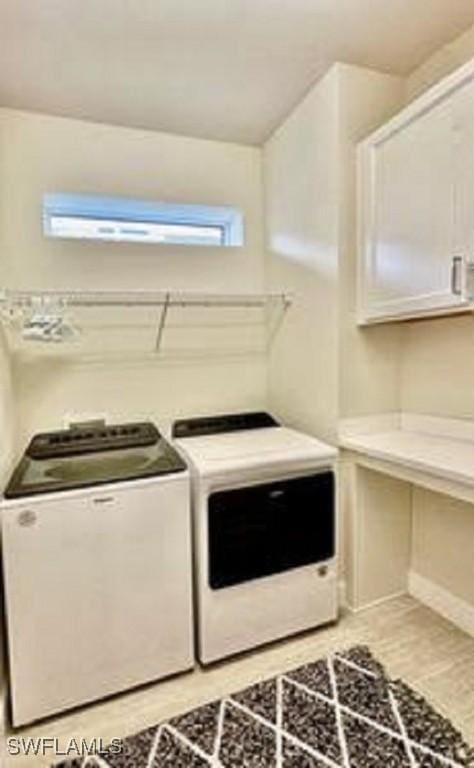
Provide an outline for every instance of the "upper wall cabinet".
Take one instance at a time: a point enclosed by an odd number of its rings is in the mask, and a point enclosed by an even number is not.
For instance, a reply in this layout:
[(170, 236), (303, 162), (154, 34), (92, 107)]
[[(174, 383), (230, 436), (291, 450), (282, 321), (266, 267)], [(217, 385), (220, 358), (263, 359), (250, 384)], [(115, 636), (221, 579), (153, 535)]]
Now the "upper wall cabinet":
[(359, 259), (358, 320), (362, 324), (464, 311), (474, 308), (472, 301), (474, 249), (474, 60), (431, 89), (365, 140), (359, 147)]

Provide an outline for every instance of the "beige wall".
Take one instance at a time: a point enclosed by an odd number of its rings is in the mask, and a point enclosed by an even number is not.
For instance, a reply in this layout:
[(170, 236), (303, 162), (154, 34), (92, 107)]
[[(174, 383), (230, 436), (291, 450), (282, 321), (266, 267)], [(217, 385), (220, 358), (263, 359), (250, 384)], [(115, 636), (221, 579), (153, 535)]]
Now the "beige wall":
[(438, 415), (459, 418), (474, 418), (474, 315), (439, 319), (418, 323), (410, 323), (405, 327), (401, 352), (401, 374), (400, 378), (401, 400), (401, 407), (403, 411)]
[(0, 460), (0, 483), (3, 483), (10, 470), (14, 451), (15, 415), (15, 410), (13, 394), (11, 363), (6, 340), (3, 329), (0, 325), (0, 433), (1, 437)]
[(399, 326), (388, 325), (366, 328), (357, 327), (356, 320), (357, 267), (357, 229), (356, 150), (357, 142), (394, 113), (398, 108), (402, 99), (404, 83), (402, 79), (359, 67), (339, 65), (339, 185), (338, 243), (339, 247), (338, 319), (339, 418), (398, 410), (400, 390), (399, 383), (401, 330)]
[(402, 80), (361, 68), (337, 64), (309, 93), (264, 146), (264, 165), (267, 241), (267, 275), (271, 287), (290, 289), (294, 294), (294, 304), (273, 348), (269, 363), (269, 399), (274, 410), (289, 423), (332, 441), (336, 439), (337, 421), (341, 416), (395, 409), (398, 405), (398, 352), (399, 329), (380, 328), (362, 332), (355, 327), (356, 142), (396, 109), (402, 97)]
[(104, 362), (46, 361), (35, 360), (22, 363), (15, 371), (15, 392), (20, 413), (17, 436), (18, 448), (24, 448), (33, 431), (63, 426), (63, 420), (88, 418), (93, 415), (104, 416), (111, 421), (153, 419), (162, 423), (181, 416), (258, 409), (265, 406), (265, 386), (266, 374), (264, 357), (243, 356), (211, 358), (204, 354), (195, 360), (183, 360), (155, 362), (151, 359), (140, 360), (140, 356)]
[[(0, 227), (0, 252), (2, 256), (2, 284), (13, 287), (120, 289), (170, 288), (231, 292), (263, 289), (261, 156), (260, 149), (6, 110), (0, 110), (0, 150), (2, 157)], [(137, 352), (152, 348), (158, 317), (148, 314), (145, 334), (131, 333), (123, 311), (119, 331), (105, 331), (95, 348), (104, 351), (92, 366), (76, 355), (72, 360), (26, 359), (24, 353), (15, 365), (15, 387), (18, 403), (20, 445), (35, 430), (61, 426), (65, 412), (105, 412), (110, 418), (160, 417), (263, 406), (266, 393), (265, 359), (260, 350), (237, 344), (235, 320), (247, 322), (240, 335), (251, 336), (251, 321), (241, 316), (230, 321), (231, 344), (221, 334), (210, 358), (208, 351), (216, 343), (208, 324), (225, 326), (230, 317), (220, 311), (187, 317), (189, 330), (170, 329), (164, 341), (176, 351), (171, 362), (153, 358), (141, 359)], [(245, 219), (245, 247), (228, 249), (55, 240), (43, 238), (41, 226), (41, 201), (43, 193), (62, 191), (118, 195), (160, 200), (235, 205), (243, 211)], [(113, 364), (104, 361), (114, 342), (117, 350)], [(171, 327), (184, 321), (177, 311), (170, 316)], [(81, 353), (87, 350), (88, 336), (79, 343)], [(137, 315), (127, 311), (127, 317), (135, 322)]]
[(474, 510), (472, 505), (416, 487), (413, 493), (413, 523), (412, 568), (415, 572), (463, 600), (474, 607)]
[(264, 146), (264, 165), (267, 247), (267, 278), (270, 289), (285, 289), (293, 292), (294, 302), (277, 337), (269, 358), (269, 406), (287, 423), (334, 442), (337, 413), (337, 291), (338, 250), (337, 241), (338, 219), (338, 142), (338, 70), (333, 69), (315, 86)]
[[(34, 114), (0, 109), (0, 137), (2, 151), (0, 245), (3, 256), (2, 279), (6, 285), (18, 287), (71, 288), (161, 288), (165, 286), (213, 290), (249, 290), (261, 287), (263, 277), (261, 183), (260, 151), (256, 148)], [(40, 200), (43, 193), (60, 191), (118, 195), (157, 200), (236, 205), (244, 211), (247, 243), (244, 248), (226, 250), (194, 247), (72, 241), (43, 238)]]

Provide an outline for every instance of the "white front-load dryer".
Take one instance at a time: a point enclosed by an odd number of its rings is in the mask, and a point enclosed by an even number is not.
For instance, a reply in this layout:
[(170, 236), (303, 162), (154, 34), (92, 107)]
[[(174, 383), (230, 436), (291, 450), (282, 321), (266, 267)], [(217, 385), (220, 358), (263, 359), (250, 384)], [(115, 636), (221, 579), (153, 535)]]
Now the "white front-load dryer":
[(173, 429), (176, 444), (191, 466), (192, 483), (198, 652), (200, 661), (205, 664), (277, 639), (335, 620), (338, 612), (337, 557), (336, 449), (302, 433), (278, 425), (267, 413), (251, 413), (177, 421)]

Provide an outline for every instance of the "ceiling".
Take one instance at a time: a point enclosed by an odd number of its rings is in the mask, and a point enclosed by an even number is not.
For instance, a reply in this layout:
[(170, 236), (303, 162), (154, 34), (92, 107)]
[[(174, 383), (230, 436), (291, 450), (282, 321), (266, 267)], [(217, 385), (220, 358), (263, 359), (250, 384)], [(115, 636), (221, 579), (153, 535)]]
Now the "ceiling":
[(0, 0), (0, 105), (122, 125), (169, 131), (188, 135), (254, 144), (261, 143), (317, 78), (336, 60), (371, 67), (404, 76), (433, 52), (474, 23), (474, 0)]

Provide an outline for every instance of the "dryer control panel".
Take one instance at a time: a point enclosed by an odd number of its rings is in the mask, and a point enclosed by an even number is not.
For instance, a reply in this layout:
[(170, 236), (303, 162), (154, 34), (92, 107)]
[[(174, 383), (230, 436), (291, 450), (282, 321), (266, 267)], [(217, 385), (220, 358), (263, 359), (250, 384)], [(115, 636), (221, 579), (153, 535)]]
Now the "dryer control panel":
[(244, 430), (258, 429), (279, 426), (278, 422), (267, 412), (249, 412), (247, 413), (230, 414), (179, 420), (174, 423), (172, 434), (174, 438), (183, 438), (192, 437)]

